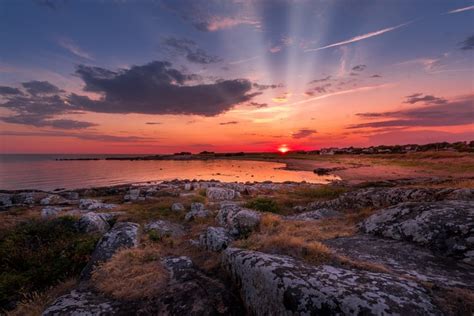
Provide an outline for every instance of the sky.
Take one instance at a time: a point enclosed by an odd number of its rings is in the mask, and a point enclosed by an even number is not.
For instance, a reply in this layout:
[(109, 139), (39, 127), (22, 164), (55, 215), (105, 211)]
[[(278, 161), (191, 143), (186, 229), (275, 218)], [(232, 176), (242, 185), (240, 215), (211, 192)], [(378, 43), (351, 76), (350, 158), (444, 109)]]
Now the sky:
[(0, 0), (0, 153), (133, 153), (142, 154), (212, 151), (219, 152), (242, 151), (274, 151), (283, 146), (291, 150), (309, 150), (327, 147), (365, 146), (474, 140), (474, 2), (453, 0), (347, 0), (136, 0), (132, 1), (52, 0)]

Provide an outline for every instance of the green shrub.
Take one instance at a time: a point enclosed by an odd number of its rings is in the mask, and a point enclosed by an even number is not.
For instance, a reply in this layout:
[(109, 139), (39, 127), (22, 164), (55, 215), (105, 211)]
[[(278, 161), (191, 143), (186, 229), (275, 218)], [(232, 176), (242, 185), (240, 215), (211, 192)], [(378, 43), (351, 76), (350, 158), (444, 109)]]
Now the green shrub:
[(52, 220), (32, 220), (18, 225), (11, 229), (1, 232), (0, 241), (0, 309), (10, 309), (22, 295), (36, 291), (41, 291), (68, 278), (77, 276), (88, 261), (98, 239), (98, 236), (81, 233), (76, 228), (77, 219), (70, 217), (62, 217)]
[(279, 205), (273, 199), (266, 197), (257, 197), (247, 202), (245, 206), (252, 209), (265, 212), (278, 213), (282, 210), (280, 209)]

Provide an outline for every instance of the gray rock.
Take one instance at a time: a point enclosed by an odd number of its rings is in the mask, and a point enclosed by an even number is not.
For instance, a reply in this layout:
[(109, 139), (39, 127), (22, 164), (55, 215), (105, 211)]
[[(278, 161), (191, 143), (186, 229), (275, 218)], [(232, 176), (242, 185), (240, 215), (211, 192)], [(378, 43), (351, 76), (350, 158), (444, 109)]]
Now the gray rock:
[(173, 203), (171, 207), (171, 210), (175, 212), (180, 212), (185, 210), (185, 208), (183, 204), (181, 203)]
[(12, 206), (13, 205), (12, 196), (11, 194), (4, 193), (0, 193), (0, 209), (3, 208), (7, 208)]
[(223, 253), (223, 266), (230, 274), (235, 284), (240, 285), (240, 292), (248, 311), (254, 315), (415, 315), (438, 315), (442, 314), (432, 301), (427, 291), (413, 281), (386, 274), (339, 268), (327, 265), (313, 266), (301, 262), (289, 257), (272, 255), (233, 248), (227, 248)]
[(113, 220), (114, 216), (113, 214), (103, 213), (88, 212), (80, 217), (78, 222), (78, 226), (79, 230), (88, 233), (96, 233), (94, 232), (104, 233), (110, 229), (109, 221)]
[(93, 199), (80, 199), (79, 202), (79, 208), (85, 210), (93, 211), (94, 210), (103, 209), (108, 210), (113, 209), (117, 207), (118, 206), (114, 204), (102, 203), (101, 201)]
[(128, 302), (119, 302), (106, 298), (98, 293), (88, 290), (73, 290), (69, 293), (58, 298), (43, 312), (42, 316), (92, 316), (99, 315), (103, 316), (107, 315), (132, 315), (135, 309), (132, 303)]
[(136, 188), (138, 189), (130, 189), (126, 195), (124, 196), (124, 200), (127, 201), (135, 201), (139, 199), (140, 195), (140, 189)]
[(65, 209), (62, 207), (49, 206), (44, 208), (41, 211), (41, 217), (45, 219), (59, 215), (59, 213), (63, 211)]
[(237, 205), (232, 204), (228, 204), (221, 207), (216, 217), (217, 222), (221, 225), (229, 229), (231, 235), (237, 238), (242, 237), (248, 234), (254, 230), (259, 226), (261, 217), (260, 213), (249, 209), (243, 208)]
[(92, 271), (96, 265), (109, 259), (119, 250), (123, 248), (132, 248), (138, 246), (139, 238), (139, 224), (128, 222), (119, 222), (114, 225), (99, 241), (88, 263), (81, 273), (81, 280), (85, 280), (89, 279)]
[(340, 254), (356, 260), (385, 266), (394, 272), (400, 275), (408, 275), (415, 279), (432, 283), (440, 287), (448, 286), (455, 287), (468, 288), (474, 291), (474, 270), (469, 268), (453, 259), (444, 257), (437, 256), (425, 248), (406, 242), (379, 238), (369, 235), (357, 235), (349, 237), (343, 237), (325, 241), (323, 243)]
[(223, 188), (217, 187), (211, 187), (206, 189), (206, 196), (211, 200), (217, 201), (226, 200), (231, 200), (235, 198), (236, 194), (236, 192), (232, 189)]
[(145, 225), (145, 231), (149, 232), (152, 231), (156, 232), (160, 238), (167, 237), (176, 237), (183, 236), (185, 233), (183, 226), (178, 224), (163, 220), (155, 220)]
[(66, 199), (59, 195), (55, 194), (51, 194), (46, 197), (42, 199), (41, 198), (40, 204), (43, 205), (58, 205), (71, 204), (70, 201)]
[(167, 286), (159, 296), (150, 300), (143, 308), (137, 312), (141, 315), (200, 315), (204, 316), (219, 315), (244, 315), (245, 312), (238, 298), (234, 296), (224, 284), (216, 279), (212, 279), (200, 272), (193, 264), (190, 258), (186, 257), (169, 257), (162, 260), (163, 265), (167, 268), (170, 274), (170, 280)]
[(285, 217), (287, 218), (285, 219), (291, 220), (306, 221), (317, 220), (321, 219), (328, 218), (336, 217), (341, 215), (341, 213), (337, 211), (331, 209), (323, 208), (324, 209), (320, 209), (313, 211), (306, 212), (299, 214)]
[(208, 227), (205, 232), (201, 234), (199, 238), (199, 242), (200, 246), (208, 250), (219, 252), (228, 247), (228, 246), (232, 241), (233, 239), (229, 232), (225, 228), (221, 227)]
[(402, 203), (398, 205), (385, 209), (379, 211), (368, 218), (361, 225), (362, 231), (368, 233), (398, 240), (403, 240), (412, 242), (429, 248), (437, 253), (461, 259), (468, 263), (474, 264), (474, 258), (469, 252), (474, 250), (474, 202), (468, 201), (446, 201), (444, 202), (422, 202), (418, 203), (412, 202)]
[(212, 214), (207, 210), (206, 210), (204, 205), (201, 203), (192, 203), (191, 205), (191, 209), (185, 216), (185, 220), (188, 221), (195, 220), (193, 219), (200, 218), (204, 218), (209, 216)]
[(21, 192), (21, 193), (14, 194), (12, 198), (13, 204), (19, 204), (30, 205), (39, 204), (42, 199), (46, 197), (47, 197), (48, 194), (44, 192)]
[(190, 183), (185, 183), (184, 186), (184, 190), (188, 191), (192, 190), (192, 184)]

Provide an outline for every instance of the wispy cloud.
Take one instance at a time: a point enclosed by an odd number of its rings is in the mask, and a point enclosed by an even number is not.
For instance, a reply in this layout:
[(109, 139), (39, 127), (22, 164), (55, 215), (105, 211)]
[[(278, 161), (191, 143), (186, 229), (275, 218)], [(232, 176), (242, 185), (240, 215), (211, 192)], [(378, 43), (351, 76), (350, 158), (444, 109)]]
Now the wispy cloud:
[(78, 46), (73, 40), (66, 38), (61, 38), (58, 40), (58, 44), (62, 47), (78, 57), (90, 60), (94, 60), (94, 58), (87, 52)]
[(248, 62), (254, 60), (258, 59), (259, 58), (263, 56), (258, 55), (256, 56), (254, 56), (249, 58), (237, 60), (229, 62), (229, 65), (235, 65)]
[(335, 47), (352, 43), (356, 42), (377, 36), (381, 35), (388, 32), (398, 29), (411, 23), (413, 22), (408, 22), (396, 26), (390, 27), (380, 30), (360, 35), (356, 36), (344, 41), (338, 42), (321, 47), (317, 48), (307, 49), (304, 51), (307, 52), (317, 51), (333, 47)]
[(450, 14), (458, 13), (470, 10), (474, 10), (474, 5), (470, 6), (457, 9), (452, 10), (447, 12), (449, 14)]

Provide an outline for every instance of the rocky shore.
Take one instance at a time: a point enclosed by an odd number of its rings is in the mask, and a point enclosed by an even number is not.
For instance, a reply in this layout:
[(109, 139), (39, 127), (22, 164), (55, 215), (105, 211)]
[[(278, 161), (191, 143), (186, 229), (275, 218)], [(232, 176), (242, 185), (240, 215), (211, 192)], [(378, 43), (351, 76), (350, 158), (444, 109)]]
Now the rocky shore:
[[(64, 217), (73, 217), (76, 233), (97, 236), (97, 241), (72, 286), (64, 293), (43, 302), (42, 315), (349, 315), (472, 315), (474, 306), (474, 189), (445, 185), (427, 187), (417, 180), (406, 179), (383, 185), (374, 183), (361, 186), (347, 186), (343, 184), (317, 185), (302, 183), (226, 183), (215, 181), (171, 181), (153, 185), (138, 185), (51, 192), (0, 192), (0, 214), (6, 221), (16, 219), (5, 231), (13, 231), (23, 215), (45, 223)], [(2, 307), (21, 313), (32, 307), (13, 294), (10, 301)]]

